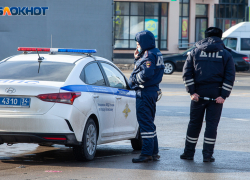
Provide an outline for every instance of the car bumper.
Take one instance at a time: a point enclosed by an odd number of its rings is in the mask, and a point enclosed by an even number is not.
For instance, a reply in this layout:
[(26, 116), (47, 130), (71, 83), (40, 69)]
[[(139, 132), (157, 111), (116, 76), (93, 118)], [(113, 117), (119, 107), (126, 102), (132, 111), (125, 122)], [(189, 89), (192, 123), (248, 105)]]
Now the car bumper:
[(0, 143), (7, 143), (11, 144), (18, 143), (49, 143), (56, 144), (73, 145), (78, 145), (81, 144), (77, 141), (74, 133), (67, 134), (51, 133), (22, 133), (4, 132), (0, 132)]
[(69, 126), (67, 122), (64, 118), (53, 115), (45, 114), (43, 115), (0, 115), (0, 125), (1, 123), (0, 129), (0, 133), (4, 132), (27, 133), (58, 133), (63, 134), (72, 133), (72, 131)]
[(236, 66), (236, 71), (248, 71), (249, 69), (249, 65), (239, 66), (240, 65)]

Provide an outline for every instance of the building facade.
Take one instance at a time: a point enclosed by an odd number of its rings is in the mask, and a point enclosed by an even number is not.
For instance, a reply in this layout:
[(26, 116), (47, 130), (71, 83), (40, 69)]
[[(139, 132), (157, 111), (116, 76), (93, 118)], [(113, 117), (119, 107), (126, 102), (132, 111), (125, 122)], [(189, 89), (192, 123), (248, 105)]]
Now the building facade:
[(165, 0), (114, 0), (114, 23), (113, 21), (114, 32), (113, 36), (114, 52), (113, 59), (115, 63), (133, 63), (133, 54), (136, 48), (135, 35), (138, 32), (144, 30), (149, 30), (154, 34), (156, 41), (156, 47), (160, 49), (163, 54), (180, 53), (187, 49), (196, 42), (204, 38), (205, 36), (204, 32), (207, 27), (214, 26), (221, 28), (224, 31), (230, 27), (240, 22), (245, 21), (245, 12), (247, 4), (247, 0), (175, 0), (177, 1)]
[[(1, 0), (0, 11), (0, 60), (16, 54), (21, 54), (17, 50), (18, 47), (52, 47), (56, 48), (97, 49), (97, 55), (112, 60), (113, 52), (112, 35), (113, 0), (104, 0), (100, 1), (86, 0), (81, 1), (77, 0), (71, 0), (70, 3), (66, 0), (55, 0), (51, 1), (47, 0), (42, 1), (38, 0), (10, 0)], [(35, 15), (37, 14), (30, 11), (36, 7), (47, 7), (46, 11), (44, 15)], [(12, 9), (12, 15), (7, 14), (3, 15), (2, 10), (6, 7)], [(23, 8), (24, 10), (27, 6), (29, 10), (27, 15), (25, 10), (19, 15), (14, 9)]]

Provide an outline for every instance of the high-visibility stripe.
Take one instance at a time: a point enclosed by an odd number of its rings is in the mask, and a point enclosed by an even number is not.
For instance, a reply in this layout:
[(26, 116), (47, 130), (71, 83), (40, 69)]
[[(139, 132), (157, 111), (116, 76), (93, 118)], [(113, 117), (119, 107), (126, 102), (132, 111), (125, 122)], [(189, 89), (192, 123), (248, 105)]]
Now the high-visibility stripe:
[(223, 85), (229, 87), (229, 88), (233, 88), (234, 87), (225, 83), (223, 83)]
[(141, 77), (139, 73), (137, 75), (137, 79), (139, 79), (139, 82), (142, 83), (144, 82)]
[(228, 91), (230, 91), (232, 90), (225, 87), (223, 85), (222, 88)]
[(198, 140), (198, 138), (192, 138), (188, 136), (187, 137), (188, 139), (193, 140)]
[(216, 141), (216, 139), (208, 138), (204, 137), (205, 140), (214, 141)]
[(155, 131), (153, 132), (141, 132), (141, 135), (153, 134), (157, 132)]
[(194, 81), (194, 79), (192, 79), (184, 81), (184, 83), (186, 83)]
[(185, 85), (185, 86), (189, 86), (195, 83), (193, 81), (192, 83), (186, 84)]
[(137, 73), (136, 78), (139, 84), (143, 83), (141, 82), (139, 76), (138, 78), (138, 74)]
[(196, 143), (198, 141), (192, 141), (188, 139), (186, 139), (188, 142), (192, 143)]
[(215, 142), (204, 141), (205, 143), (210, 144), (215, 144)]

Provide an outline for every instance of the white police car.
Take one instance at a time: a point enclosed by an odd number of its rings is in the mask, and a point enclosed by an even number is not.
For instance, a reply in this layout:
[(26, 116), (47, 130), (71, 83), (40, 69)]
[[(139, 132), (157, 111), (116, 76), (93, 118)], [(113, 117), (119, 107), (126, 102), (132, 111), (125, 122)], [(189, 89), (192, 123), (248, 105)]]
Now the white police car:
[[(122, 140), (131, 139), (131, 143), (134, 149), (141, 149), (141, 139), (138, 130), (138, 124), (136, 119), (135, 98), (135, 92), (129, 89), (126, 78), (120, 70), (111, 62), (103, 58), (90, 55), (97, 50), (66, 49), (44, 48), (18, 48), (19, 51), (24, 51), (24, 53), (19, 55), (13, 56), (0, 61), (0, 143), (45, 143), (62, 144), (73, 147), (77, 160), (90, 160), (94, 158), (97, 144), (107, 143)], [(59, 52), (72, 52), (69, 54), (63, 54)], [(38, 52), (27, 53), (31, 51), (36, 51)], [(78, 52), (78, 54), (73, 54), (71, 53)]]

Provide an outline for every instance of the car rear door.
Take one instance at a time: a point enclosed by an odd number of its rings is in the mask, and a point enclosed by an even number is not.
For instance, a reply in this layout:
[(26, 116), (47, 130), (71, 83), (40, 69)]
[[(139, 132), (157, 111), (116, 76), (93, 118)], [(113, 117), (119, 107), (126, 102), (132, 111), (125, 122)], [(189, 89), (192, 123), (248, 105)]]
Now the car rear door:
[(137, 129), (136, 111), (135, 106), (135, 93), (133, 90), (129, 90), (125, 79), (123, 75), (116, 67), (109, 63), (105, 62), (101, 62), (102, 67), (106, 75), (109, 85), (114, 93), (115, 101), (115, 116), (114, 131), (114, 135), (117, 136), (127, 136), (130, 134), (134, 134)]

